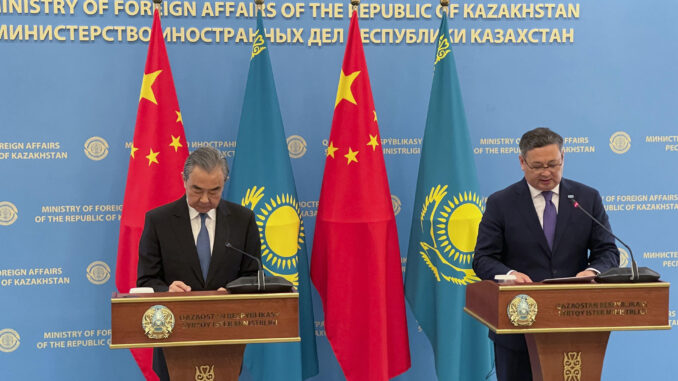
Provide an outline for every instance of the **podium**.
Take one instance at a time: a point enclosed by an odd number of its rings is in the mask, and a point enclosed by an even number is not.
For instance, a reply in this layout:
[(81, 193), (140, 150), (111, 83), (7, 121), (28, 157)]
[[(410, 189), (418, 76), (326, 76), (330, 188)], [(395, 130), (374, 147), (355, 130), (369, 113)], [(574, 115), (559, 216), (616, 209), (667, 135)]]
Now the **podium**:
[(534, 381), (551, 380), (579, 381), (600, 380), (607, 342), (611, 331), (638, 330), (670, 330), (668, 318), (669, 282), (614, 284), (580, 283), (564, 284), (545, 284), (541, 283), (514, 285), (506, 285), (487, 280), (467, 286), (465, 311), (497, 334), (525, 334)]
[(298, 323), (298, 293), (258, 294), (228, 294), (218, 291), (200, 291), (187, 293), (113, 294), (111, 301), (111, 322), (112, 328), (110, 349), (131, 348), (162, 347), (164, 352), (171, 380), (237, 380), (240, 372), (245, 344), (252, 343), (300, 342)]

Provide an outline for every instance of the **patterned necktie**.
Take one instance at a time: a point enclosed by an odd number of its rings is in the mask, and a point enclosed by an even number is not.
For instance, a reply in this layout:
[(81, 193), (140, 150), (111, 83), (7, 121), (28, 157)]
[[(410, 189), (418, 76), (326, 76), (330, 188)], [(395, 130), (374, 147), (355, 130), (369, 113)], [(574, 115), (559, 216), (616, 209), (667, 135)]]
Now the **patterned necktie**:
[(545, 236), (549, 246), (549, 248), (553, 249), (553, 242), (555, 234), (555, 230), (557, 217), (557, 212), (555, 206), (551, 200), (553, 193), (552, 191), (543, 191), (542, 194), (545, 200), (545, 206), (543, 214), (543, 228)]
[(210, 243), (209, 235), (206, 227), (205, 222), (207, 215), (206, 213), (200, 213), (201, 223), (201, 227), (197, 239), (196, 246), (201, 267), (203, 278), (206, 283), (207, 274), (211, 258), (211, 254)]

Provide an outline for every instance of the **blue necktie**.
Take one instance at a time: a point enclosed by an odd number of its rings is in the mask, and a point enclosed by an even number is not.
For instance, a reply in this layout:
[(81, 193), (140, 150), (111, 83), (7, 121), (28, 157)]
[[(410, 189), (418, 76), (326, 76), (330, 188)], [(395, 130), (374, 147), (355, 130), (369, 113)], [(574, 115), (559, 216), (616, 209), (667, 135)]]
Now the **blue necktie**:
[(549, 248), (553, 249), (553, 242), (555, 234), (555, 230), (557, 217), (557, 212), (555, 206), (551, 200), (553, 193), (552, 191), (543, 191), (542, 194), (545, 200), (545, 206), (543, 214), (543, 228), (544, 232)]
[(197, 239), (196, 246), (199, 259), (203, 276), (206, 283), (207, 274), (211, 258), (211, 254), (210, 243), (209, 235), (206, 227), (205, 222), (207, 215), (206, 213), (200, 213), (201, 223), (201, 227)]

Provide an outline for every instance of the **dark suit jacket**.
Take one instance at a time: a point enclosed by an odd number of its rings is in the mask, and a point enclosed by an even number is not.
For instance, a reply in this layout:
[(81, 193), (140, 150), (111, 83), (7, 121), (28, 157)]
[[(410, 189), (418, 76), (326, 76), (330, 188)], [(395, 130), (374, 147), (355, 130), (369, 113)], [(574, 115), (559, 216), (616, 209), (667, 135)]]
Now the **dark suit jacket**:
[[(568, 199), (568, 195), (573, 195), (581, 206), (609, 228), (608, 218), (598, 191), (583, 184), (563, 178), (560, 183), (558, 211), (553, 249), (549, 248), (535, 209), (527, 183), (525, 179), (491, 195), (487, 200), (486, 209), (479, 227), (473, 263), (474, 272), (482, 279), (493, 279), (496, 274), (506, 274), (510, 269), (526, 274), (535, 282), (549, 278), (573, 276), (590, 267), (602, 272), (619, 265), (619, 254), (613, 237), (579, 210), (576, 210)], [(524, 349), (523, 335), (518, 335), (522, 343), (516, 341), (516, 335), (499, 335), (495, 338), (490, 334), (496, 343), (515, 349)]]
[(170, 284), (176, 280), (184, 281), (193, 291), (214, 290), (241, 276), (255, 275), (258, 267), (255, 261), (225, 246), (228, 241), (233, 246), (253, 255), (260, 257), (260, 238), (253, 212), (242, 206), (222, 200), (216, 210), (216, 225), (212, 256), (206, 281), (203, 277), (189, 218), (188, 207), (185, 196), (176, 201), (149, 211), (146, 215), (144, 229), (140, 240), (137, 287), (152, 287), (156, 292), (167, 291)]

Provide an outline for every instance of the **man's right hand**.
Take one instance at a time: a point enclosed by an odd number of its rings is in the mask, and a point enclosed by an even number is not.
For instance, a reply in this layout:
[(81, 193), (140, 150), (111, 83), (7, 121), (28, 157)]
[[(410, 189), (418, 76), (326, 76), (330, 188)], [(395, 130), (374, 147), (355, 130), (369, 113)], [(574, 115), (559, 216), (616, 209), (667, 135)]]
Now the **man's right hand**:
[(191, 291), (191, 287), (185, 284), (184, 282), (180, 281), (175, 281), (170, 284), (169, 288), (169, 292), (189, 292)]
[(532, 282), (531, 278), (527, 275), (516, 271), (514, 271), (510, 273), (510, 274), (515, 276), (516, 278), (514, 282), (517, 284), (528, 283), (532, 283)]

